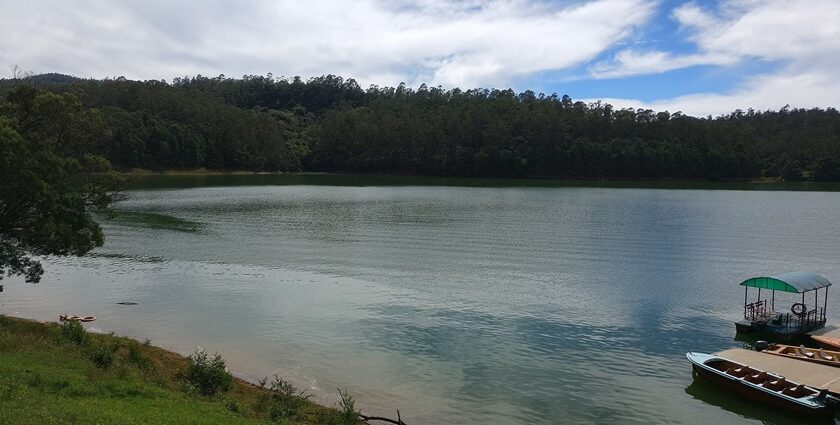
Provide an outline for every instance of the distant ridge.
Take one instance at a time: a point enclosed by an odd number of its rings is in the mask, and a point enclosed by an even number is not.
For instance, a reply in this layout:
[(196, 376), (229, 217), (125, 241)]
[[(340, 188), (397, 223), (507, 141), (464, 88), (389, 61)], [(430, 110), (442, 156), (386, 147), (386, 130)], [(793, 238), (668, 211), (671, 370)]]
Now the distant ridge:
[(24, 83), (37, 86), (50, 86), (72, 84), (78, 82), (84, 81), (84, 79), (70, 75), (58, 73), (45, 73), (43, 74), (31, 75), (23, 78), (15, 79), (6, 78), (0, 79), (0, 85), (6, 86), (15, 84), (16, 83)]
[(125, 78), (83, 79), (57, 72), (0, 81), (0, 97), (19, 86), (30, 85), (66, 96), (99, 114), (110, 133), (96, 149), (119, 169), (177, 170), (203, 168), (211, 170), (294, 171), (443, 176), (615, 179), (692, 179), (729, 180), (750, 179), (840, 181), (840, 111), (834, 108), (783, 108), (777, 111), (738, 110), (716, 117), (695, 117), (676, 112), (628, 108), (617, 109), (607, 103), (574, 101), (571, 97), (525, 91), (428, 87), (361, 87), (354, 79), (328, 75), (308, 79), (250, 75), (239, 78), (194, 76), (176, 77), (169, 82), (154, 80), (136, 81)]

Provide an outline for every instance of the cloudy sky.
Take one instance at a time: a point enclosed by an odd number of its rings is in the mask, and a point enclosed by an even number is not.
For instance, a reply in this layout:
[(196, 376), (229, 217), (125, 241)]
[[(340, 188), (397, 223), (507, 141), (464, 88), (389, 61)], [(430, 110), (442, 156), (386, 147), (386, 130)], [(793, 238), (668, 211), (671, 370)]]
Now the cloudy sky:
[[(641, 107), (700, 115), (727, 113), (737, 108), (778, 109), (787, 104), (796, 107), (840, 107), (840, 0), (485, 0), (395, 0), (391, 1), (359, 0), (138, 1), (0, 0), (0, 64), (15, 65), (36, 73), (55, 72), (95, 78), (122, 76), (135, 79), (167, 79), (182, 75), (232, 76), (272, 73), (276, 76), (313, 76), (335, 74), (356, 79), (362, 85), (426, 84), (465, 88), (492, 87), (571, 95), (576, 100), (602, 99), (620, 107)], [(4, 65), (0, 74), (11, 75)]]

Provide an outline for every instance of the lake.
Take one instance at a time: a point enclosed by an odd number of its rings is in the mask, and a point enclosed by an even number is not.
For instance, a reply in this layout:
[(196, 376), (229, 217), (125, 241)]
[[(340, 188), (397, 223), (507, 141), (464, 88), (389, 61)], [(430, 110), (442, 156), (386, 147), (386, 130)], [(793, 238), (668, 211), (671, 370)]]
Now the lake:
[[(339, 387), (349, 389), (364, 411), (392, 416), (398, 407), (408, 424), (464, 423), (523, 424), (592, 423), (796, 423), (797, 419), (740, 401), (702, 381), (694, 382), (685, 351), (712, 351), (744, 345), (734, 339), (734, 321), (742, 314), (743, 290), (737, 285), (747, 277), (808, 269), (840, 282), (840, 194), (837, 186), (790, 184), (629, 183), (469, 180), (298, 175), (235, 175), (231, 176), (151, 176), (135, 180), (118, 217), (104, 223), (107, 243), (86, 258), (45, 259), (46, 276), (35, 286), (10, 278), (0, 299), (1, 313), (50, 320), (65, 312), (99, 317), (92, 329), (127, 335), (186, 354), (201, 346), (223, 355), (232, 369), (252, 380), (278, 373), (326, 404), (333, 404)], [(828, 321), (840, 321), (840, 294), (829, 300)]]

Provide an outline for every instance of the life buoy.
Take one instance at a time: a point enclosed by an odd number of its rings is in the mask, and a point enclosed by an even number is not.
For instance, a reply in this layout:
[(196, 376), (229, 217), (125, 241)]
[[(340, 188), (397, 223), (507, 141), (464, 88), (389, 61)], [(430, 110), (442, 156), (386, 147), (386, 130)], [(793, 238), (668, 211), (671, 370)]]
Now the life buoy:
[(795, 315), (801, 317), (805, 315), (807, 310), (807, 306), (805, 304), (801, 303), (796, 303), (791, 306), (791, 312)]

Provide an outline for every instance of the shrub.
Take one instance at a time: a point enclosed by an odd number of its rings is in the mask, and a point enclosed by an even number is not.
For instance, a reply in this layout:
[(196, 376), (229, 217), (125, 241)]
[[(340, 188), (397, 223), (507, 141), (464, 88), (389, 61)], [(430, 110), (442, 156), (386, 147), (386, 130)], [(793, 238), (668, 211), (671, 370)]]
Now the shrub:
[(140, 369), (144, 371), (148, 371), (152, 368), (152, 364), (149, 359), (144, 356), (141, 351), (138, 343), (131, 341), (127, 346), (127, 360), (131, 363), (135, 365)]
[(113, 364), (115, 347), (108, 347), (101, 345), (91, 353), (91, 359), (98, 368), (105, 369), (109, 368)]
[(18, 392), (19, 387), (21, 386), (13, 377), (9, 377), (9, 378), (0, 388), (0, 400), (5, 401), (13, 400)]
[(275, 376), (268, 389), (270, 395), (269, 418), (272, 421), (282, 421), (300, 416), (300, 412), (306, 400), (309, 396), (302, 391), (298, 391), (296, 387), (290, 382), (278, 376)]
[(343, 425), (354, 425), (359, 423), (359, 418), (358, 413), (355, 409), (355, 400), (346, 389), (342, 392), (339, 388), (338, 390), (340, 398), (339, 401), (339, 407), (341, 411), (340, 418), (340, 423)]
[(69, 341), (78, 345), (83, 345), (87, 339), (87, 332), (80, 322), (73, 320), (65, 321), (60, 327), (60, 335), (62, 339)]
[(241, 410), (241, 406), (239, 402), (235, 399), (230, 398), (226, 398), (224, 401), (225, 407), (231, 412), (235, 413), (239, 413)]
[(232, 376), (225, 370), (225, 363), (222, 357), (218, 354), (211, 356), (204, 350), (196, 350), (188, 359), (187, 374), (186, 378), (189, 383), (196, 387), (199, 392), (203, 395), (208, 396), (229, 390), (231, 386)]

